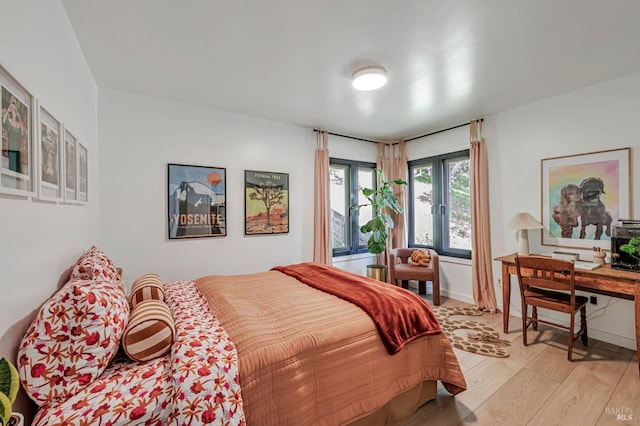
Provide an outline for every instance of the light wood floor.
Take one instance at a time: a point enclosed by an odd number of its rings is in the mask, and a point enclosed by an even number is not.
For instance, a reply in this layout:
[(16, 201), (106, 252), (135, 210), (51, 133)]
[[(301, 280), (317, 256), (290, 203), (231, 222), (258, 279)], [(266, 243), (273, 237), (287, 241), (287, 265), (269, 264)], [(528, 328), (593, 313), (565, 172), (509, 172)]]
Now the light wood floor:
[[(586, 349), (578, 339), (574, 344), (573, 362), (567, 361), (567, 346), (568, 332), (541, 325), (538, 331), (528, 330), (528, 347), (523, 347), (521, 319), (511, 316), (508, 335), (501, 333), (501, 338), (511, 341), (508, 358), (496, 358), (477, 355), (455, 349), (467, 383), (467, 390), (455, 397), (451, 396), (439, 382), (437, 398), (421, 407), (404, 425), (499, 425), (617, 425), (640, 424), (640, 381), (637, 352), (590, 338)], [(485, 314), (470, 318), (491, 325), (497, 332), (502, 330), (502, 314)], [(460, 306), (468, 304), (450, 299), (443, 299), (443, 304)]]

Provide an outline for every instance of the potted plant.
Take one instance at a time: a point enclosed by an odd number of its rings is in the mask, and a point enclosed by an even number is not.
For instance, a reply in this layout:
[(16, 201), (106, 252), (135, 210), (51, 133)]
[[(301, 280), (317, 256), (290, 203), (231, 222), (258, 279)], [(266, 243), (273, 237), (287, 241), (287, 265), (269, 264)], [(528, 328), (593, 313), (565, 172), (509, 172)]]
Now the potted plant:
[(389, 232), (394, 226), (394, 222), (390, 215), (392, 213), (400, 214), (404, 212), (403, 208), (397, 203), (398, 199), (393, 193), (391, 184), (404, 185), (408, 183), (401, 179), (390, 181), (385, 180), (384, 174), (381, 169), (376, 169), (378, 181), (377, 189), (365, 188), (361, 192), (370, 202), (357, 207), (359, 208), (370, 205), (374, 213), (372, 219), (370, 220), (360, 228), (360, 232), (364, 234), (370, 234), (367, 244), (368, 251), (376, 256), (376, 264), (371, 265), (367, 265), (367, 276), (386, 282), (386, 267), (380, 263), (379, 258), (380, 254), (384, 252)]
[(5, 426), (15, 426), (22, 425), (24, 421), (21, 414), (13, 413), (12, 415), (12, 406), (16, 399), (19, 388), (19, 379), (17, 369), (5, 357), (0, 360), (0, 425)]
[(640, 262), (640, 237), (633, 237), (625, 244), (619, 247), (622, 252), (627, 253), (630, 257), (634, 259), (636, 263), (636, 267)]

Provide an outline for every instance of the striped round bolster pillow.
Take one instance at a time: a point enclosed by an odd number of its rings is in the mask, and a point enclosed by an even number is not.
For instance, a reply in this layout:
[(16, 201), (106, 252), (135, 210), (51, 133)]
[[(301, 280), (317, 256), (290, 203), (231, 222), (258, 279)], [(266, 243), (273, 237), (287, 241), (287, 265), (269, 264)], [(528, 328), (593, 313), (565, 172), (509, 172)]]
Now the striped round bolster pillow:
[(134, 309), (137, 304), (144, 300), (156, 300), (163, 301), (165, 300), (163, 283), (158, 274), (150, 273), (141, 276), (134, 281), (131, 291), (131, 305)]
[(146, 361), (163, 355), (169, 351), (173, 342), (175, 334), (174, 322), (168, 307), (164, 302), (157, 300), (145, 300), (138, 303), (131, 313), (128, 324), (124, 332), (122, 340), (122, 346), (126, 354), (132, 359), (138, 361)]

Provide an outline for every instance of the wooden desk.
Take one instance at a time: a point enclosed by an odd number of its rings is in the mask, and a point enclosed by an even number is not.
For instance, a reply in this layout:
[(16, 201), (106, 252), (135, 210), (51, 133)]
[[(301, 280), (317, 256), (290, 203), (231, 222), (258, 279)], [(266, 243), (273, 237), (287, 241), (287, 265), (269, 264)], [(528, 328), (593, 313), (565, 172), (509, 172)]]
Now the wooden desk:
[[(612, 269), (609, 263), (594, 270), (575, 269), (575, 277), (576, 289), (623, 299), (635, 300), (635, 326), (637, 351), (640, 356), (640, 273), (622, 270)], [(517, 275), (515, 264), (515, 253), (494, 259), (502, 263), (503, 323), (504, 332), (508, 333), (511, 285), (510, 276)], [(531, 274), (531, 270), (522, 270), (526, 274)], [(639, 359), (639, 372), (640, 370), (640, 358)]]

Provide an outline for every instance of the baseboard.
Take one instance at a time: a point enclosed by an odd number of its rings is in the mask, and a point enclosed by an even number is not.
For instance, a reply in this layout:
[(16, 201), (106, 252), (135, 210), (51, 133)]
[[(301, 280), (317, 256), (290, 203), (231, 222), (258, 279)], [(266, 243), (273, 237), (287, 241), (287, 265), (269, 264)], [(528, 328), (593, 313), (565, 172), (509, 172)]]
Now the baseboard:
[[(447, 290), (441, 288), (440, 293), (442, 298), (443, 297), (449, 298), (453, 299), (471, 304), (475, 304), (474, 300), (464, 293), (460, 293)], [(414, 291), (418, 291), (418, 285), (417, 281), (409, 281), (409, 288)], [(431, 282), (427, 282), (427, 296), (432, 295), (431, 290), (432, 292)]]
[(475, 302), (472, 297), (470, 297), (467, 295), (462, 293), (445, 290), (441, 289), (441, 296), (457, 300), (471, 304), (475, 304)]
[[(635, 339), (605, 331), (593, 327), (588, 324), (588, 337), (618, 346), (633, 350), (637, 350)], [(511, 304), (509, 315), (515, 317), (522, 319), (520, 307), (516, 307)], [(540, 314), (539, 318), (547, 320), (558, 321), (558, 318), (555, 318)], [(517, 328), (521, 330), (521, 327)]]

